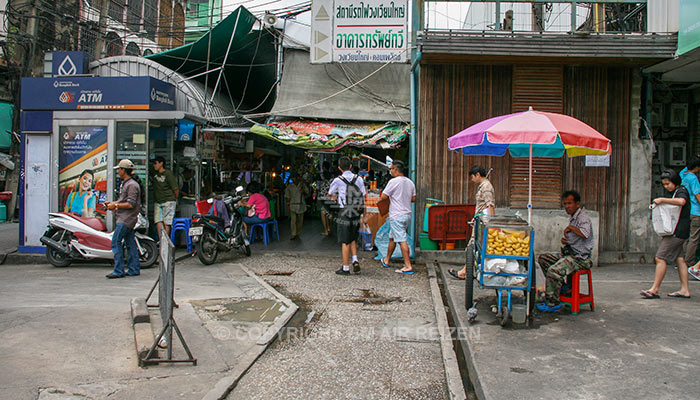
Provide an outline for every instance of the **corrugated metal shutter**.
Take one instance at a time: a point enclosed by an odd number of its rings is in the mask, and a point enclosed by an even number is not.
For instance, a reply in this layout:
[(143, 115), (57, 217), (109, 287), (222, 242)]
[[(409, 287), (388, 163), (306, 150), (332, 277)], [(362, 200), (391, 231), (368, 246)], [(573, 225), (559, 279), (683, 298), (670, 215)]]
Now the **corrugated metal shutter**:
[[(563, 66), (528, 66), (516, 65), (513, 69), (512, 112), (525, 111), (530, 107), (539, 111), (562, 113), (563, 109)], [(540, 158), (533, 158), (533, 208), (559, 208), (562, 189), (562, 159)], [(518, 208), (527, 207), (528, 191), (528, 180), (529, 162), (527, 158), (511, 158), (510, 206)]]

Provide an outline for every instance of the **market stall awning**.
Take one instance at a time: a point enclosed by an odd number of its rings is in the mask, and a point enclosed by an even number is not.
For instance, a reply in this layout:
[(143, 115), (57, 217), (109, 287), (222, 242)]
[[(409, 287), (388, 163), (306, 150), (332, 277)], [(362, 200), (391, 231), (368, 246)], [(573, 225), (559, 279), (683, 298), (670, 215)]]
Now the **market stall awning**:
[(410, 129), (410, 125), (399, 123), (368, 123), (364, 122), (344, 123), (304, 121), (295, 120), (293, 121), (277, 122), (266, 125), (257, 124), (250, 128), (251, 132), (284, 144), (306, 149), (329, 150), (336, 150), (346, 146), (386, 148), (397, 148), (408, 134)]
[[(403, 63), (384, 64), (378, 63), (320, 64), (311, 64), (309, 51), (295, 49), (286, 49), (284, 55), (284, 65), (282, 78), (277, 97), (271, 115), (295, 118), (317, 118), (333, 120), (357, 120), (382, 122), (391, 121), (410, 122), (410, 65)], [(350, 89), (336, 95), (335, 94), (349, 87)]]
[(274, 88), (276, 80), (276, 60), (275, 37), (266, 29), (252, 30), (257, 18), (242, 6), (231, 13), (197, 41), (180, 47), (146, 57), (183, 75), (195, 79), (202, 84), (206, 82), (207, 88), (215, 87), (230, 98), (236, 112), (242, 114), (269, 111), (274, 103)]

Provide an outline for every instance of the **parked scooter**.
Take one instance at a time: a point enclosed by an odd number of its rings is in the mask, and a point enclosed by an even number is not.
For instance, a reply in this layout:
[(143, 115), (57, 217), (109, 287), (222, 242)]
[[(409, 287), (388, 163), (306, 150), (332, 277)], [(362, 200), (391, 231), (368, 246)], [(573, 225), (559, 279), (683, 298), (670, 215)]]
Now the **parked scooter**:
[[(111, 247), (111, 243), (113, 232), (107, 232), (106, 226), (100, 218), (86, 218), (74, 213), (49, 213), (49, 228), (40, 240), (46, 247), (46, 255), (49, 262), (56, 267), (66, 267), (76, 260), (87, 260), (98, 259), (113, 260), (114, 256)], [(144, 233), (148, 226), (148, 221), (140, 214), (135, 229), (135, 239), (139, 252), (139, 257), (141, 268), (148, 268), (154, 265), (158, 257), (158, 247), (156, 242)]]
[[(236, 209), (236, 204), (243, 198), (244, 192), (243, 187), (238, 186), (234, 195), (226, 195), (223, 200), (229, 215), (228, 228), (223, 218), (213, 215), (209, 215), (195, 214), (192, 218), (189, 234), (195, 244), (198, 257), (203, 264), (208, 265), (213, 264), (216, 260), (219, 251), (230, 251), (234, 249), (240, 250), (247, 256), (251, 256), (250, 244), (248, 239), (245, 234), (242, 217)], [(214, 199), (207, 199), (213, 209), (216, 205)]]

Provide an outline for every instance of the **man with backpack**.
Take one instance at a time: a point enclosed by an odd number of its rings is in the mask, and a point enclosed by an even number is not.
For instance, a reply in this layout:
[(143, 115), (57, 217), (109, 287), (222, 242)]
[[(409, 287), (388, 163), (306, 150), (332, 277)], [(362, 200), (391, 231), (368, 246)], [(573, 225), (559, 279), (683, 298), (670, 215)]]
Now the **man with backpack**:
[(340, 158), (338, 162), (339, 168), (342, 172), (342, 175), (334, 179), (330, 186), (328, 194), (332, 199), (338, 203), (339, 209), (338, 217), (336, 218), (338, 239), (341, 244), (343, 266), (335, 273), (341, 275), (350, 275), (350, 255), (352, 255), (352, 272), (356, 274), (360, 274), (360, 267), (357, 255), (357, 247), (356, 242), (358, 237), (363, 211), (364, 213), (364, 197), (366, 193), (363, 179), (351, 172), (352, 164), (349, 157), (344, 156)]
[(390, 237), (387, 255), (381, 262), (382, 266), (386, 268), (390, 267), (391, 256), (395, 249), (397, 243), (399, 244), (404, 262), (404, 267), (401, 269), (396, 269), (395, 272), (403, 274), (413, 274), (414, 272), (410, 258), (410, 249), (407, 240), (407, 234), (411, 223), (412, 211), (412, 204), (416, 199), (416, 190), (413, 182), (405, 176), (406, 172), (406, 165), (401, 161), (394, 161), (391, 167), (390, 171), (393, 177), (387, 184), (380, 197), (390, 199), (389, 208)]

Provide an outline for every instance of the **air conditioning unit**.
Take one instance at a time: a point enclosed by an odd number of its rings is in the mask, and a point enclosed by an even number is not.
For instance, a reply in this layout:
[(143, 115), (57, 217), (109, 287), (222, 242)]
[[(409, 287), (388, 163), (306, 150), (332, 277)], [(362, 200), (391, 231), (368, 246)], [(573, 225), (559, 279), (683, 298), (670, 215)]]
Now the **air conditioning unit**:
[(265, 25), (270, 26), (274, 26), (276, 23), (278, 19), (278, 18), (276, 15), (268, 13), (267, 12), (264, 16), (263, 21)]

